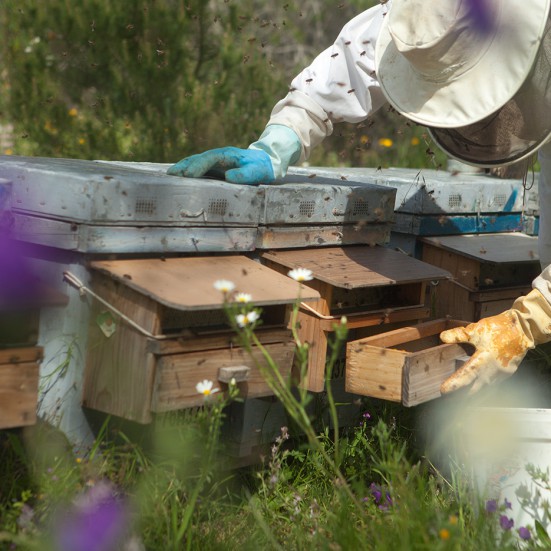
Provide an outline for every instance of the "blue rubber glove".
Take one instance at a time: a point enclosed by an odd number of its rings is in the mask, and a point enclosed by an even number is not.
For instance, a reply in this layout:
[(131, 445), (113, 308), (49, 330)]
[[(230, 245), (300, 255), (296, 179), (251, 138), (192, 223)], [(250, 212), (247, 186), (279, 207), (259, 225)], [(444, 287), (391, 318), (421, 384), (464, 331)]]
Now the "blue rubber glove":
[(223, 178), (229, 182), (240, 184), (250, 184), (271, 183), (277, 178), (284, 176), (290, 164), (298, 160), (301, 152), (301, 142), (294, 131), (284, 125), (269, 125), (261, 136), (259, 140), (250, 145), (248, 149), (241, 149), (234, 147), (225, 147), (212, 150), (185, 158), (169, 168), (167, 173), (173, 175), (198, 178), (205, 175)]

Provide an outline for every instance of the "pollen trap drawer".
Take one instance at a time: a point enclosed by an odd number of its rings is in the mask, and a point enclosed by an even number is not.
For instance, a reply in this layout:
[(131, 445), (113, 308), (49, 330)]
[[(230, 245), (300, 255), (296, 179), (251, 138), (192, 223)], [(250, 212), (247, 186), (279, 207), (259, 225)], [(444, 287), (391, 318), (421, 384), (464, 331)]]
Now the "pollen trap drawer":
[(440, 384), (453, 373), (472, 352), (472, 346), (464, 344), (446, 344), (441, 342), (439, 336), (442, 331), (456, 327), (465, 326), (469, 322), (447, 319), (440, 319), (413, 325), (348, 343), (346, 365), (346, 390), (352, 393), (401, 403), (407, 407), (416, 405), (440, 397)]
[[(153, 414), (203, 405), (204, 397), (195, 390), (197, 383), (207, 379), (223, 392), (232, 378), (236, 380), (242, 398), (268, 396), (272, 393), (262, 374), (266, 361), (261, 352), (253, 346), (251, 354), (242, 347), (235, 332), (230, 326), (223, 305), (223, 293), (214, 288), (215, 280), (226, 279), (234, 283), (237, 291), (250, 294), (255, 308), (260, 306), (262, 325), (254, 332), (284, 377), (290, 377), (295, 347), (288, 324), (290, 306), (297, 298), (299, 291), (298, 283), (241, 254), (167, 259), (148, 259), (92, 262), (92, 291), (102, 300), (94, 300), (90, 319), (88, 351), (83, 384), (83, 403), (86, 407), (142, 423), (151, 422)], [(318, 300), (317, 292), (301, 286), (301, 300)]]

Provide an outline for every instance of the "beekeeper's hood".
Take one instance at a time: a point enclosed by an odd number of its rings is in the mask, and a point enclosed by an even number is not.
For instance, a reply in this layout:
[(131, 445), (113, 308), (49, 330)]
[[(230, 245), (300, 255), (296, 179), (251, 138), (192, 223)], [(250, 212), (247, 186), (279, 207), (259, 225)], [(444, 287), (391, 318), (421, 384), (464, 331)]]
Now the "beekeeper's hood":
[(551, 134), (551, 28), (548, 20), (550, 0), (393, 0), (392, 6), (384, 21), (376, 47), (376, 62), (378, 79), (385, 95), (392, 106), (409, 119), (428, 126), (437, 144), (453, 157), (478, 166), (491, 166), (509, 164), (529, 156), (548, 140)]

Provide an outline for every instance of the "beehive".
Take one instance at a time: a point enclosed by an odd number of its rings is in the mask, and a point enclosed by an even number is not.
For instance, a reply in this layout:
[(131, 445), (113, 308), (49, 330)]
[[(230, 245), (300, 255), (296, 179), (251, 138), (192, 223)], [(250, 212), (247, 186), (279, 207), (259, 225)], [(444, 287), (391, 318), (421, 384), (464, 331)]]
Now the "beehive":
[(430, 237), (422, 239), (422, 260), (452, 273), (453, 278), (447, 281), (442, 281), (434, 290), (434, 311), (436, 317), (450, 316), (455, 319), (474, 321), (500, 313), (509, 308), (516, 298), (531, 291), (531, 282), (541, 271), (537, 250), (537, 237), (516, 233)]
[[(425, 303), (426, 287), (428, 283), (449, 277), (448, 272), (384, 247), (355, 246), (323, 249), (307, 249), (287, 251), (270, 251), (262, 254), (262, 260), (275, 270), (283, 272), (291, 268), (303, 267), (312, 271), (314, 279), (305, 284), (320, 293), (320, 300), (302, 306), (299, 317), (300, 338), (309, 344), (308, 375), (303, 383), (310, 391), (321, 392), (325, 386), (325, 370), (327, 358), (328, 337), (334, 330), (334, 325), (340, 323), (341, 316), (346, 316), (350, 341), (363, 331), (383, 331), (391, 324), (416, 321), (427, 318), (431, 312)], [(342, 363), (342, 375), (344, 375), (344, 360)]]
[[(216, 256), (166, 259), (145, 259), (92, 262), (93, 292), (103, 300), (95, 300), (90, 318), (89, 345), (84, 377), (83, 406), (142, 423), (150, 423), (154, 414), (202, 405), (204, 397), (196, 391), (196, 384), (206, 378), (223, 390), (233, 376), (238, 381), (241, 397), (269, 396), (272, 392), (262, 373), (266, 361), (261, 350), (253, 347), (251, 356), (241, 344), (235, 332), (228, 326), (222, 294), (212, 286), (217, 279), (227, 279), (233, 282), (239, 291), (250, 293), (255, 306), (263, 307), (262, 326), (255, 333), (284, 376), (290, 378), (295, 345), (287, 328), (289, 307), (297, 298), (300, 286), (294, 281), (281, 275), (242, 255), (220, 255)], [(320, 298), (316, 291), (304, 287), (303, 292), (305, 301)]]

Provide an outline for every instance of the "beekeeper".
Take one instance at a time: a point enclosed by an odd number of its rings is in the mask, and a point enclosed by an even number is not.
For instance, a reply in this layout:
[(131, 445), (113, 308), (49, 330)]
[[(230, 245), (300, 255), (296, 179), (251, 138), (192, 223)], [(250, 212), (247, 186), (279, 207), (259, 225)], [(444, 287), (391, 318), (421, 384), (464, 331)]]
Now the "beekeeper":
[(226, 181), (242, 184), (268, 183), (284, 176), (289, 166), (308, 159), (311, 150), (332, 133), (334, 124), (342, 121), (359, 123), (388, 101), (403, 116), (428, 128), (436, 144), (452, 157), (477, 166), (500, 166), (528, 159), (538, 150), (541, 168), (539, 184), (540, 208), (539, 250), (543, 271), (533, 282), (533, 291), (515, 301), (511, 309), (468, 326), (442, 332), (443, 342), (470, 342), (477, 350), (468, 362), (442, 384), (441, 391), (445, 393), (470, 385), (473, 392), (486, 384), (514, 373), (528, 350), (551, 339), (551, 145), (543, 146), (551, 133), (551, 35), (549, 31), (549, 0), (442, 0), (435, 2), (424, 0), (389, 0), (362, 13), (347, 23), (332, 46), (323, 52), (293, 80), (288, 95), (276, 104), (263, 135), (247, 149), (224, 147), (183, 159), (168, 170), (170, 174), (197, 178), (212, 170), (224, 171)]

